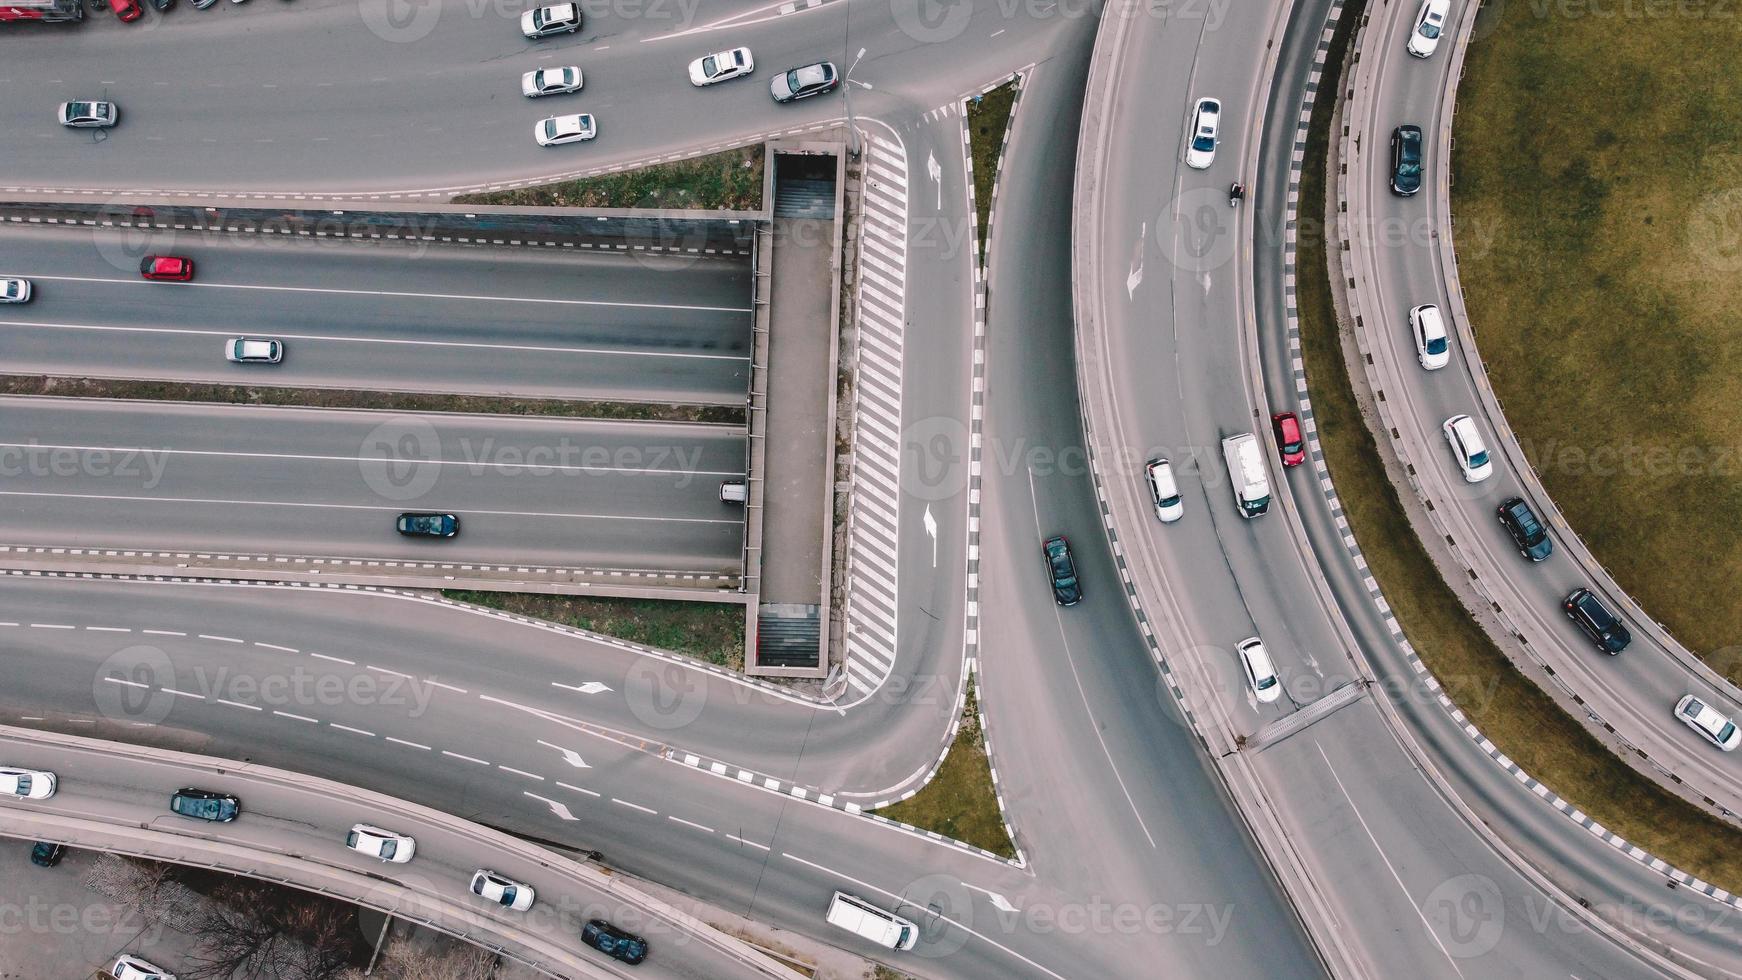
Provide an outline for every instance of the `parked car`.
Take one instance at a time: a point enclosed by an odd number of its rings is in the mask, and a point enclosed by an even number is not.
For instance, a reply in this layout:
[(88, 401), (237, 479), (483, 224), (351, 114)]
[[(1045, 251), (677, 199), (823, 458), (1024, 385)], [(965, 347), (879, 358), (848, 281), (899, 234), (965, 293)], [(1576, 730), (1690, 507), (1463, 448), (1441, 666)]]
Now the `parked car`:
[(1145, 470), (1157, 517), (1161, 521), (1170, 523), (1179, 520), (1184, 514), (1183, 502), (1169, 460), (1157, 457), (1146, 464)]
[(214, 4), (217, 0), (188, 0), (191, 6), (197, 9), (204, 9), (209, 7)]
[(113, 13), (124, 23), (136, 21), (143, 15), (143, 8), (137, 0), (107, 0)]
[(127, 954), (122, 954), (109, 971), (118, 980), (176, 980), (176, 976), (141, 958)]
[(1410, 55), (1420, 58), (1429, 58), (1436, 49), (1442, 34), (1449, 6), (1449, 0), (1423, 0), (1416, 17), (1406, 49)]
[(392, 863), (406, 863), (412, 860), (415, 850), (414, 838), (360, 823), (352, 827), (346, 838), (346, 847), (364, 855)]
[(839, 83), (839, 76), (835, 66), (829, 62), (821, 62), (789, 70), (776, 76), (771, 83), (771, 93), (776, 102), (784, 103), (823, 94), (836, 88)]
[(37, 800), (47, 799), (53, 796), (57, 787), (56, 777), (52, 772), (13, 768), (0, 768), (0, 795), (9, 795), (14, 797)]
[(531, 907), (535, 898), (534, 889), (485, 869), (481, 869), (475, 872), (470, 884), (472, 893), (514, 911), (525, 911)]
[(170, 810), (179, 815), (211, 822), (232, 822), (240, 814), (240, 801), (235, 795), (192, 788), (183, 788), (171, 795)]
[(535, 39), (559, 33), (578, 31), (582, 25), (582, 13), (576, 3), (568, 2), (540, 7), (524, 12), (521, 19), (521, 30), (526, 38)]
[(1392, 169), (1391, 190), (1399, 196), (1413, 196), (1420, 190), (1422, 177), (1423, 137), (1421, 129), (1413, 125), (1403, 125), (1394, 129), (1390, 142)]
[(34, 842), (30, 859), (33, 865), (45, 868), (54, 868), (62, 859), (67, 849), (66, 845), (50, 842)]
[(59, 111), (59, 120), (62, 126), (77, 128), (106, 128), (114, 126), (118, 120), (118, 110), (112, 101), (69, 101), (61, 105)]
[(1587, 588), (1580, 588), (1569, 594), (1563, 603), (1564, 612), (1598, 647), (1601, 652), (1616, 656), (1630, 644), (1631, 636), (1624, 624)]
[(1259, 702), (1270, 703), (1278, 700), (1282, 692), (1281, 684), (1270, 658), (1259, 637), (1254, 636), (1240, 642), (1237, 647), (1243, 669), (1252, 692)]
[(649, 946), (644, 939), (615, 927), (605, 920), (592, 919), (584, 926), (581, 936), (583, 942), (605, 954), (629, 964), (638, 964), (646, 958)]
[(1481, 482), (1492, 475), (1492, 461), (1475, 423), (1468, 415), (1460, 414), (1447, 419), (1442, 426), (1443, 433), (1454, 454), (1455, 459), (1465, 481), (1469, 483)]
[(21, 278), (5, 278), (0, 280), (0, 303), (11, 303), (15, 304), (29, 302), (32, 296), (32, 285), (29, 280)]
[(1072, 554), (1067, 540), (1063, 535), (1047, 538), (1043, 545), (1043, 553), (1056, 602), (1063, 606), (1075, 605), (1082, 599), (1082, 592)]
[(1521, 555), (1534, 562), (1543, 561), (1552, 554), (1553, 546), (1546, 527), (1539, 519), (1527, 502), (1521, 498), (1513, 497), (1500, 504), (1497, 511), (1498, 519), (1513, 540)]
[(689, 64), (689, 77), (693, 85), (700, 87), (715, 84), (749, 75), (754, 71), (754, 60), (749, 47), (738, 47), (700, 57)]
[(443, 513), (423, 513), (409, 512), (400, 514), (396, 523), (397, 530), (401, 535), (450, 538), (458, 534), (459, 520), (456, 515)]
[(1440, 310), (1436, 305), (1426, 304), (1413, 307), (1409, 313), (1409, 320), (1417, 351), (1419, 364), (1426, 370), (1437, 370), (1445, 367), (1450, 361), (1449, 339)]
[(1281, 412), (1272, 415), (1273, 429), (1277, 440), (1282, 466), (1291, 467), (1302, 464), (1306, 458), (1304, 440), (1298, 417), (1292, 412)]
[(159, 281), (189, 281), (193, 278), (194, 266), (191, 260), (183, 257), (147, 255), (141, 262), (140, 271), (144, 279)]
[(719, 495), (721, 503), (745, 504), (748, 498), (746, 481), (742, 480), (725, 480), (720, 483)]
[(1219, 101), (1213, 98), (1199, 98), (1195, 104), (1190, 134), (1187, 141), (1185, 161), (1190, 168), (1203, 170), (1211, 166), (1218, 142), (1220, 106)]
[(522, 77), (522, 91), (524, 96), (533, 98), (579, 91), (583, 88), (583, 76), (580, 68), (574, 66), (552, 67), (526, 72)]
[(1685, 695), (1677, 704), (1675, 713), (1683, 722), (1724, 751), (1733, 751), (1742, 741), (1742, 733), (1730, 718), (1726, 717), (1711, 706), (1693, 695)]
[(153, 6), (160, 12), (165, 12), (173, 8), (175, 0), (151, 0)]
[(542, 147), (591, 140), (596, 137), (596, 126), (593, 115), (586, 113), (548, 117), (535, 125), (535, 139)]
[(225, 350), (227, 360), (238, 363), (279, 363), (283, 356), (283, 345), (279, 340), (259, 338), (237, 337), (227, 340)]

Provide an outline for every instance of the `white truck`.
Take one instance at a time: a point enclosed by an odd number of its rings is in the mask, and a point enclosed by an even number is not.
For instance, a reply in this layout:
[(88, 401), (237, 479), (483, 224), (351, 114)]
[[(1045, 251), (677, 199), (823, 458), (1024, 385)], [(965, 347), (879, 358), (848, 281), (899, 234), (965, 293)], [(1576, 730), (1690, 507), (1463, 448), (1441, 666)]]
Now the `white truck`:
[(1271, 496), (1262, 450), (1256, 437), (1250, 433), (1241, 433), (1222, 439), (1222, 449), (1238, 509), (1243, 518), (1252, 518), (1265, 514), (1269, 508)]
[(917, 943), (919, 930), (915, 924), (846, 893), (836, 892), (826, 913), (828, 923), (892, 950), (909, 950)]

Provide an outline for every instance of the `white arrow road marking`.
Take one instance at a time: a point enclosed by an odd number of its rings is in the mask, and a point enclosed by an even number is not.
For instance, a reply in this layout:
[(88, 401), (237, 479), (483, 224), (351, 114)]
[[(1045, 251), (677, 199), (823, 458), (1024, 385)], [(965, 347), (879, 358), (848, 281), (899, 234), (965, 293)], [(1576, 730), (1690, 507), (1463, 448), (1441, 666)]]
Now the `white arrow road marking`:
[(927, 165), (927, 173), (931, 180), (937, 184), (937, 210), (941, 212), (941, 166), (934, 153), (928, 151)]
[(963, 886), (967, 889), (985, 894), (994, 908), (1004, 913), (1018, 912), (1018, 908), (1013, 905), (1001, 894), (963, 882)]
[(923, 514), (923, 523), (925, 530), (932, 542), (932, 567), (936, 569), (938, 558), (938, 546), (937, 537), (938, 525), (930, 510), (928, 502)]
[(552, 681), (552, 686), (585, 694), (593, 694), (609, 692), (613, 689), (600, 682), (590, 681), (580, 685), (568, 685)]
[(585, 763), (579, 753), (573, 750), (541, 740), (537, 740), (537, 744), (559, 751), (563, 756), (565, 761), (573, 767), (582, 769), (591, 768), (589, 764)]
[(523, 791), (523, 795), (545, 803), (554, 815), (566, 821), (578, 821), (577, 817), (573, 815), (566, 805), (560, 802), (549, 799), (530, 792)]

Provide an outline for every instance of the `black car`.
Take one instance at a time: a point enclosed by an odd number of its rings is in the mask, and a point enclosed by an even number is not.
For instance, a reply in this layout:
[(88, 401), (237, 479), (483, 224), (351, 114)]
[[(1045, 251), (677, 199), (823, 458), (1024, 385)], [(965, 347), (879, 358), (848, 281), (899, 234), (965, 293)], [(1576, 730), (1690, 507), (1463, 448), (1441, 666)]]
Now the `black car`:
[(581, 939), (588, 945), (625, 963), (636, 964), (644, 960), (648, 952), (647, 942), (642, 938), (618, 929), (605, 920), (594, 919), (589, 921), (582, 930)]
[(1420, 190), (1422, 177), (1423, 141), (1422, 129), (1413, 125), (1404, 125), (1394, 129), (1391, 139), (1392, 178), (1390, 187), (1394, 193), (1400, 196), (1412, 196)]
[(1611, 655), (1616, 655), (1626, 648), (1631, 639), (1630, 634), (1618, 618), (1614, 616), (1588, 588), (1581, 588), (1568, 595), (1563, 604), (1566, 615), (1586, 633), (1598, 646), (1600, 650)]
[(231, 822), (241, 813), (239, 799), (233, 795), (184, 787), (173, 794), (170, 803), (171, 811), (180, 815), (212, 822)]
[(454, 537), (459, 529), (459, 521), (456, 515), (436, 513), (403, 513), (398, 517), (396, 527), (400, 534), (410, 536)]
[(1521, 555), (1534, 562), (1543, 561), (1552, 554), (1553, 546), (1546, 528), (1523, 498), (1513, 497), (1500, 504), (1497, 511), (1499, 521), (1512, 538)]
[(1065, 606), (1075, 605), (1082, 599), (1082, 592), (1068, 541), (1062, 535), (1046, 539), (1043, 546), (1043, 554), (1051, 581), (1056, 603)]
[(65, 845), (48, 842), (36, 842), (33, 846), (30, 857), (32, 864), (40, 867), (51, 868), (57, 865), (64, 855), (67, 849)]

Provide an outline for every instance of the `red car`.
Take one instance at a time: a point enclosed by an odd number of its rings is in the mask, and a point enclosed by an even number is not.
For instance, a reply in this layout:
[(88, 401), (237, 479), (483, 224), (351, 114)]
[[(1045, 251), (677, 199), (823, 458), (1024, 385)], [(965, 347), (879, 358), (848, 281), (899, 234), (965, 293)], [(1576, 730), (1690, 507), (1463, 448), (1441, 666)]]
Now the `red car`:
[(1297, 466), (1305, 461), (1304, 441), (1297, 416), (1291, 411), (1272, 415), (1273, 427), (1280, 450), (1281, 460), (1285, 467)]
[(143, 14), (143, 8), (137, 0), (109, 0), (109, 4), (112, 10), (122, 22), (131, 22), (140, 18)]
[(140, 270), (143, 277), (149, 280), (186, 282), (193, 278), (194, 266), (190, 259), (172, 256), (147, 256), (141, 261)]

